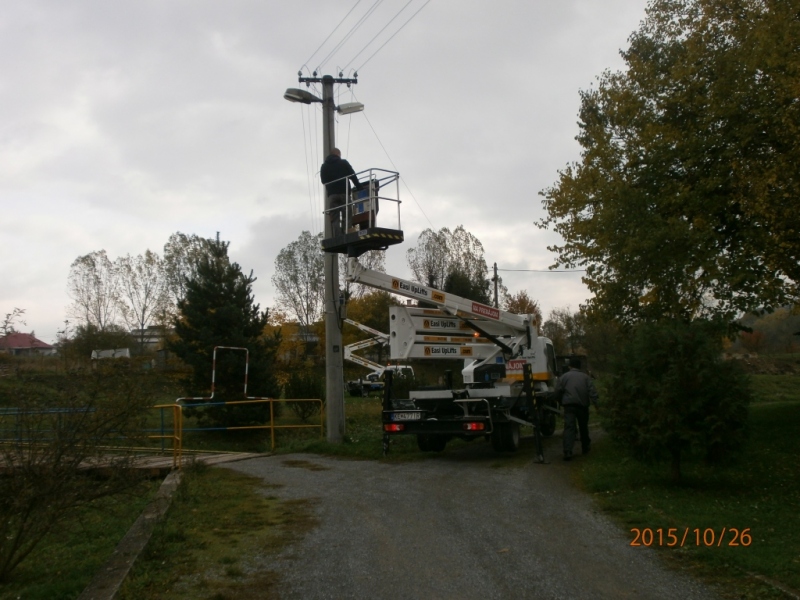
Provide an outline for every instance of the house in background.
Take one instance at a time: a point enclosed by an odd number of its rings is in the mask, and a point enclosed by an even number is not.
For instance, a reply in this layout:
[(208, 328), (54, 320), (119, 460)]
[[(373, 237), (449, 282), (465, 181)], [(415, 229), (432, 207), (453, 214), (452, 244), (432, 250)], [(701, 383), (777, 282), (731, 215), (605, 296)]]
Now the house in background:
[(93, 350), (91, 356), (92, 360), (112, 358), (124, 358), (131, 359), (130, 348), (122, 348), (119, 349)]
[(48, 356), (57, 354), (56, 348), (34, 337), (33, 333), (12, 333), (0, 338), (0, 353), (6, 353), (15, 356)]
[(130, 332), (131, 337), (141, 346), (139, 350), (143, 351), (154, 352), (164, 347), (165, 342), (174, 332), (174, 328), (167, 328), (160, 326), (149, 326), (145, 329), (132, 329)]

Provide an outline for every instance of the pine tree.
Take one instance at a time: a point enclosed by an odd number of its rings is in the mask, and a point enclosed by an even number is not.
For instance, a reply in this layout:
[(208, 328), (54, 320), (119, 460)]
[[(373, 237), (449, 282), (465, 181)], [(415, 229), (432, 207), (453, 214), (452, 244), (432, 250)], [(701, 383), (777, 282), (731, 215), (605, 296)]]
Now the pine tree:
[[(249, 351), (249, 366), (247, 378), (247, 396), (277, 397), (280, 391), (272, 370), (278, 339), (266, 337), (264, 331), (268, 317), (267, 311), (261, 311), (252, 294), (253, 273), (246, 277), (237, 263), (231, 263), (227, 251), (229, 244), (218, 239), (209, 245), (207, 254), (199, 260), (196, 278), (186, 281), (186, 295), (178, 304), (178, 316), (175, 323), (176, 337), (168, 347), (193, 370), (193, 375), (186, 382), (186, 393), (191, 396), (210, 396), (214, 346), (245, 348)], [(217, 353), (214, 401), (234, 401), (244, 399), (245, 369), (245, 352), (219, 348)], [(269, 418), (269, 405), (216, 406), (190, 411), (198, 416), (201, 423), (222, 426), (236, 426), (267, 422)]]

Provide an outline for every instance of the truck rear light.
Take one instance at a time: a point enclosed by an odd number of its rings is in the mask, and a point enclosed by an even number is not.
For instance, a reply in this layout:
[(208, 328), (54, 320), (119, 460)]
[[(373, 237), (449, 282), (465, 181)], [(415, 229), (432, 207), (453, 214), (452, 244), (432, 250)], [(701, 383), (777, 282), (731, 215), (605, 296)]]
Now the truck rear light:
[(481, 431), (485, 430), (485, 424), (481, 422), (471, 422), (469, 423), (464, 423), (463, 426), (464, 430), (469, 431)]
[(403, 431), (405, 427), (404, 424), (398, 423), (393, 423), (391, 424), (384, 424), (384, 431), (389, 432), (398, 432)]

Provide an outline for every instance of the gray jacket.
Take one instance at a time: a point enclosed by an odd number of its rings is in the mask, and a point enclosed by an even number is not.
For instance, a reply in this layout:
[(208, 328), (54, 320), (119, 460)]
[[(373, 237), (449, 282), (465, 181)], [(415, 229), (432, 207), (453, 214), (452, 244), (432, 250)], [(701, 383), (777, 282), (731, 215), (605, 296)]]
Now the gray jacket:
[(590, 376), (579, 370), (574, 368), (559, 377), (558, 381), (555, 388), (556, 396), (564, 406), (571, 405), (576, 405), (589, 406), (591, 403), (596, 405), (599, 399), (599, 395)]

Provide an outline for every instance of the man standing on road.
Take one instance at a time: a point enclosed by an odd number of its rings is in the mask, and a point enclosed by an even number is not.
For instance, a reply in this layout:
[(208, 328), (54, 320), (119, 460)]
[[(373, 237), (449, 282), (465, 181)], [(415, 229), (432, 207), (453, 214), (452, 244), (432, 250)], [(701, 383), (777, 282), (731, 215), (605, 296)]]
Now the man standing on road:
[(340, 236), (346, 231), (346, 224), (340, 224), (344, 211), (342, 210), (346, 203), (346, 194), (347, 188), (346, 181), (349, 177), (357, 191), (364, 188), (356, 177), (354, 170), (348, 161), (341, 158), (341, 151), (337, 148), (333, 148), (321, 167), (320, 172), (321, 182), (326, 186), (326, 193), (329, 200), (328, 206), (330, 210), (328, 217), (331, 223), (331, 231), (333, 236)]
[(564, 460), (571, 460), (576, 433), (576, 420), (580, 431), (580, 437), (583, 455), (590, 451), (591, 442), (588, 430), (589, 408), (590, 403), (596, 405), (599, 397), (591, 377), (580, 370), (580, 359), (574, 357), (569, 360), (570, 370), (559, 377), (555, 390), (557, 399), (561, 402), (564, 409), (564, 419), (563, 446)]

